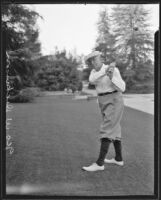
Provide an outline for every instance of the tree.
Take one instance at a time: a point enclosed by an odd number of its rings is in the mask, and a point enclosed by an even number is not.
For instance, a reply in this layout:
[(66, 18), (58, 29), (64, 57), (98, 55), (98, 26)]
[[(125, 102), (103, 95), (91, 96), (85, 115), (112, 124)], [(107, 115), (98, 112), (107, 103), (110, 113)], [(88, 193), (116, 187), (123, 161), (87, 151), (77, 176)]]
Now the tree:
[(111, 32), (111, 21), (109, 16), (108, 11), (106, 7), (104, 7), (103, 10), (100, 11), (99, 15), (99, 19), (97, 24), (98, 30), (98, 37), (96, 41), (96, 45), (95, 50), (101, 51), (104, 59), (104, 62), (108, 64), (114, 61), (114, 46), (115, 42), (113, 34)]
[(41, 16), (36, 12), (31, 10), (23, 5), (19, 4), (6, 4), (2, 6), (2, 29), (5, 31), (6, 35), (6, 44), (7, 50), (12, 51), (13, 51), (27, 47), (31, 50), (34, 46), (38, 47), (35, 49), (37, 49), (36, 53), (40, 51), (40, 45), (37, 40), (38, 38), (38, 29), (36, 25), (37, 18)]
[[(118, 60), (120, 60), (120, 63), (125, 63), (123, 64), (127, 66), (124, 70), (124, 75), (126, 82), (131, 84), (127, 84), (127, 85), (131, 85), (135, 84), (138, 78), (138, 72), (141, 70), (143, 74), (146, 71), (146, 76), (145, 74), (144, 78), (146, 78), (153, 74), (151, 74), (151, 63), (149, 66), (148, 61), (153, 51), (153, 41), (148, 22), (149, 11), (144, 8), (143, 5), (118, 5), (114, 7), (113, 8), (112, 16), (113, 26), (113, 30), (115, 34), (115, 41), (116, 39), (115, 45), (117, 57)], [(142, 70), (144, 65), (146, 70), (145, 70)]]
[(36, 84), (37, 85), (45, 90), (54, 91), (60, 90), (64, 90), (66, 88), (72, 89), (73, 92), (77, 90), (81, 90), (81, 88), (82, 82), (81, 82), (77, 68), (79, 64), (76, 59), (71, 56), (73, 55), (71, 55), (67, 58), (65, 49), (64, 51), (59, 51), (57, 50), (56, 54), (53, 56), (51, 55), (40, 58), (41, 59), (40, 64), (41, 62), (40, 66), (42, 66), (39, 72), (37, 73)]
[(15, 78), (19, 83), (20, 88), (18, 87), (14, 89), (20, 89), (21, 87), (30, 86), (32, 83), (32, 76), (34, 73), (34, 69), (38, 67), (34, 61), (35, 58), (41, 55), (40, 50), (41, 52), (41, 46), (38, 40), (39, 33), (38, 28), (36, 25), (37, 18), (41, 16), (40, 15), (34, 11), (31, 10), (23, 5), (19, 4), (6, 4), (2, 6), (2, 30), (5, 36), (5, 42), (6, 50), (9, 56), (10, 64), (9, 72), (9, 76), (12, 77), (14, 76)]
[[(94, 49), (98, 51), (102, 52), (102, 56), (105, 64), (108, 64), (114, 61), (115, 59), (115, 48), (114, 50), (115, 39), (111, 31), (111, 22), (108, 11), (106, 7), (104, 7), (99, 13), (99, 18), (97, 23), (98, 35)], [(90, 72), (92, 69), (92, 65), (91, 67), (89, 62), (88, 64), (88, 68), (87, 68), (83, 70), (83, 78), (84, 80), (88, 80)], [(93, 85), (89, 84), (89, 88), (92, 89), (96, 88)]]

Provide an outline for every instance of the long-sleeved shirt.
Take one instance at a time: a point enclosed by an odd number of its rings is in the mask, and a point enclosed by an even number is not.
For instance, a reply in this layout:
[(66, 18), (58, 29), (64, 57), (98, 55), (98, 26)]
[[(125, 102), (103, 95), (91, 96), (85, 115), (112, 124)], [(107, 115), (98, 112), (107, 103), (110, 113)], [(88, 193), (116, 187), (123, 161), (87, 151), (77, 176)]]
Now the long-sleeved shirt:
[(122, 78), (118, 68), (115, 67), (114, 69), (113, 76), (111, 80), (110, 79), (106, 74), (106, 71), (109, 66), (103, 64), (100, 70), (98, 71), (97, 72), (94, 68), (91, 72), (89, 78), (89, 82), (95, 85), (97, 93), (99, 94), (100, 93), (111, 92), (115, 90), (117, 90), (123, 92), (125, 91), (126, 85), (123, 79)]

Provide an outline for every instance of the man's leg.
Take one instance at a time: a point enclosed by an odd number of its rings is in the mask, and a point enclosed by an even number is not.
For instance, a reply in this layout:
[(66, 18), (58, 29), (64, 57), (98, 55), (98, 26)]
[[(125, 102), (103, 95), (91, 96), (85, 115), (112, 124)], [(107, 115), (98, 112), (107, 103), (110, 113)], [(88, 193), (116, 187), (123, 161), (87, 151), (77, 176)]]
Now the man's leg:
[(111, 141), (110, 139), (106, 138), (102, 138), (101, 140), (101, 144), (99, 156), (96, 162), (99, 166), (102, 166), (104, 164), (104, 160), (108, 151)]
[(115, 140), (113, 141), (115, 152), (115, 158), (109, 159), (105, 159), (104, 162), (107, 163), (116, 164), (120, 166), (123, 166), (124, 164), (124, 162), (122, 156), (122, 149), (121, 140)]
[(122, 157), (122, 147), (121, 140), (114, 140), (114, 142), (113, 142), (116, 155), (115, 158), (116, 161), (122, 161), (123, 160)]
[(105, 158), (105, 157), (108, 151), (110, 143), (111, 143), (111, 140), (107, 138), (102, 138), (101, 141), (100, 151), (99, 156), (95, 164), (94, 162), (92, 165), (85, 167), (81, 168), (86, 171), (90, 171), (92, 172), (97, 171), (104, 170), (104, 164), (103, 166)]

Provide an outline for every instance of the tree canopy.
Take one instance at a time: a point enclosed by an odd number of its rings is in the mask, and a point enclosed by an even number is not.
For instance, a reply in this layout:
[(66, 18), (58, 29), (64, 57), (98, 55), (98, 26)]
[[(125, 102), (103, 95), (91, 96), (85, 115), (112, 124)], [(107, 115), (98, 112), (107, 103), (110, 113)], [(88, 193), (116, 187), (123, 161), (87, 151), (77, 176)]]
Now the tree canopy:
[[(106, 65), (114, 61), (116, 61), (117, 66), (120, 70), (123, 77), (127, 84), (127, 90), (131, 89), (137, 85), (143, 85), (146, 83), (148, 86), (148, 81), (152, 83), (154, 76), (154, 65), (152, 59), (154, 52), (154, 46), (153, 35), (151, 34), (149, 20), (149, 10), (145, 9), (143, 5), (139, 4), (118, 4), (112, 7), (112, 12), (109, 13), (108, 9), (105, 7), (100, 11), (97, 26), (98, 32), (98, 36), (96, 40), (95, 49), (101, 51)], [(87, 79), (91, 70), (85, 69), (85, 76)]]
[(82, 83), (80, 78), (78, 69), (77, 69), (80, 64), (75, 58), (71, 55), (68, 57), (65, 50), (61, 51), (57, 51), (54, 55), (45, 56), (39, 59), (40, 65), (40, 70), (37, 74), (36, 79), (35, 81), (37, 85), (45, 90), (52, 91), (62, 90), (66, 89), (70, 89), (74, 92), (77, 90), (82, 90)]
[(23, 87), (31, 85), (33, 83), (32, 78), (34, 71), (37, 67), (36, 63), (33, 61), (39, 56), (41, 56), (41, 45), (38, 39), (39, 34), (39, 30), (36, 23), (38, 18), (41, 17), (38, 13), (21, 4), (4, 4), (2, 7), (2, 23), (3, 39), (5, 42), (6, 50), (9, 56), (10, 65), (8, 74), (10, 77), (15, 89), (19, 89)]

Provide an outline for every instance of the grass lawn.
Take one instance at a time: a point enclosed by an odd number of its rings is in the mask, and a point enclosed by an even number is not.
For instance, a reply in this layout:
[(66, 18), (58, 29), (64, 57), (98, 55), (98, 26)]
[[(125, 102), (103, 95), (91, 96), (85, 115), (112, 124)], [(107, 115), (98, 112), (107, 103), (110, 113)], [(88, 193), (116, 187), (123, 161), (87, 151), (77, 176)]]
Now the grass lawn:
[[(101, 115), (96, 100), (86, 101), (88, 100), (74, 100), (69, 96), (48, 96), (44, 97), (38, 97), (34, 103), (14, 104), (14, 109), (9, 114), (12, 118), (12, 122), (8, 133), (11, 135), (14, 149), (14, 153), (10, 155), (7, 150), (6, 177), (7, 186), (16, 186), (20, 187), (25, 184), (35, 187), (33, 194), (46, 195), (76, 195), (91, 196), (130, 195), (152, 195), (154, 184), (154, 153), (153, 144), (154, 132), (153, 128), (154, 116), (126, 107), (124, 113), (122, 121), (123, 151), (123, 155), (125, 163), (123, 167), (112, 165), (106, 165), (106, 171), (90, 173), (81, 170), (82, 166), (90, 164), (96, 160), (99, 152), (99, 127), (101, 120)], [(111, 144), (108, 156), (110, 159), (114, 154), (114, 150)]]

